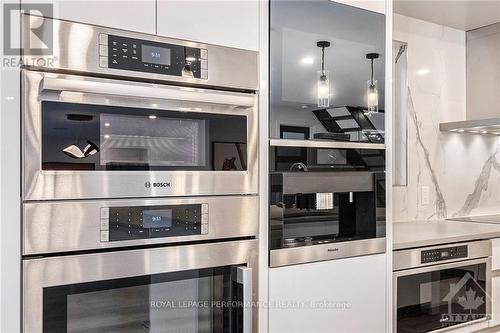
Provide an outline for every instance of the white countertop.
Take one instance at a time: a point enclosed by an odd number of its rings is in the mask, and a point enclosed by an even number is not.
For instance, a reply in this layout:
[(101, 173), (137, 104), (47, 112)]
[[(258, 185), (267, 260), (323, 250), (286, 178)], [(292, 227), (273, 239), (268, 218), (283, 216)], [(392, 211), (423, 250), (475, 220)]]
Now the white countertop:
[(425, 221), (397, 222), (393, 224), (393, 250), (426, 246), (483, 239), (500, 238), (500, 224), (492, 224), (439, 220), (441, 221)]

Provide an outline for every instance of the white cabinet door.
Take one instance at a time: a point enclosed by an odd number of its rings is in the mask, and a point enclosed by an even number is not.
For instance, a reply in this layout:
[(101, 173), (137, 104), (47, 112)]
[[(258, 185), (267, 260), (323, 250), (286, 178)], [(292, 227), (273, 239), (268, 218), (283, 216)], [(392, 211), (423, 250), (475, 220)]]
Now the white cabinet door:
[(276, 268), (271, 268), (269, 274), (269, 333), (281, 332), (285, 333), (300, 332), (341, 332), (386, 333), (386, 321), (386, 254), (367, 256)]
[(49, 3), (53, 4), (53, 13), (52, 17), (72, 21), (114, 28), (123, 29), (139, 32), (154, 34), (156, 30), (155, 10), (156, 0), (55, 0), (22, 0), (21, 2), (26, 4), (35, 3)]
[(386, 10), (386, 0), (333, 0), (336, 2), (368, 10), (376, 12), (383, 14), (385, 14)]
[(500, 238), (496, 238), (498, 239), (492, 239), (492, 269), (493, 271), (498, 270), (500, 270)]
[(189, 40), (245, 49), (258, 50), (259, 40), (259, 0), (195, 0), (191, 1), (181, 0), (158, 0), (157, 9), (157, 34), (162, 36)]
[(498, 325), (500, 325), (500, 276), (496, 276), (492, 278), (491, 304), (492, 304), (491, 312), (492, 310), (491, 317), (492, 315), (490, 322), (489, 320), (489, 325), (490, 327)]

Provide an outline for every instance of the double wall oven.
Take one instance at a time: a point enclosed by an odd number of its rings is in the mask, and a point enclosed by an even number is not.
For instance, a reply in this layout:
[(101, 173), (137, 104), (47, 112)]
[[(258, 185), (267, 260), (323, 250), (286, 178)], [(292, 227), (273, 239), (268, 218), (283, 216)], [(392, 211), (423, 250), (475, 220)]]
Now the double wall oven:
[[(241, 50), (85, 25), (46, 18), (52, 28), (39, 31), (53, 39), (53, 59), (44, 66), (26, 66), (22, 71), (22, 148), (23, 332), (256, 332), (257, 313), (251, 309), (257, 294), (258, 173), (257, 146), (257, 52)], [(22, 19), (25, 31), (36, 17), (27, 15)], [(34, 57), (26, 47), (24, 57)]]

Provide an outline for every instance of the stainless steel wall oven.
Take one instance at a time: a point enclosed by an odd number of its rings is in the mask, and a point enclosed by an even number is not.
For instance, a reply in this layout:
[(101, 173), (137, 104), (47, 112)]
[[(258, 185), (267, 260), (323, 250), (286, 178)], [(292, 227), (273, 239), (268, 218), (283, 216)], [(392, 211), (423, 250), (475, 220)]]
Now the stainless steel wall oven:
[[(56, 20), (47, 19), (54, 28), (40, 31), (53, 39), (53, 61), (44, 67), (26, 66), (22, 69), (22, 208), (23, 332), (257, 332), (257, 314), (252, 305), (257, 296), (258, 222), (257, 97), (257, 53), (253, 52)], [(24, 15), (23, 30), (37, 16)], [(23, 55), (28, 58), (34, 56), (27, 47)]]
[[(181, 195), (257, 194), (257, 95), (257, 53), (112, 30), (54, 20), (54, 58), (59, 59), (52, 68), (31, 67), (22, 72), (23, 106), (23, 199), (30, 200), (68, 199)], [(172, 54), (160, 64), (149, 58), (151, 53), (162, 52)], [(55, 70), (79, 75), (51, 73)]]
[(470, 324), (488, 320), (491, 314), (491, 242), (487, 240), (464, 243), (449, 244), (419, 248), (394, 251), (393, 293), (394, 297), (393, 331), (401, 333), (408, 332), (439, 332)]

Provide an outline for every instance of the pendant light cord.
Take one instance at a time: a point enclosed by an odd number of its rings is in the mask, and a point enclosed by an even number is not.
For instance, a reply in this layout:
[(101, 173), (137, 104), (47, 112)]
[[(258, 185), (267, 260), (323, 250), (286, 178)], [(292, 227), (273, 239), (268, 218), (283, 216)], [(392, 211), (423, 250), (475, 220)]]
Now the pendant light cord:
[(371, 59), (371, 84), (373, 87), (374, 83), (374, 59)]
[(322, 75), (325, 75), (324, 63), (325, 53), (325, 48), (323, 45), (322, 50), (322, 65), (321, 67)]

